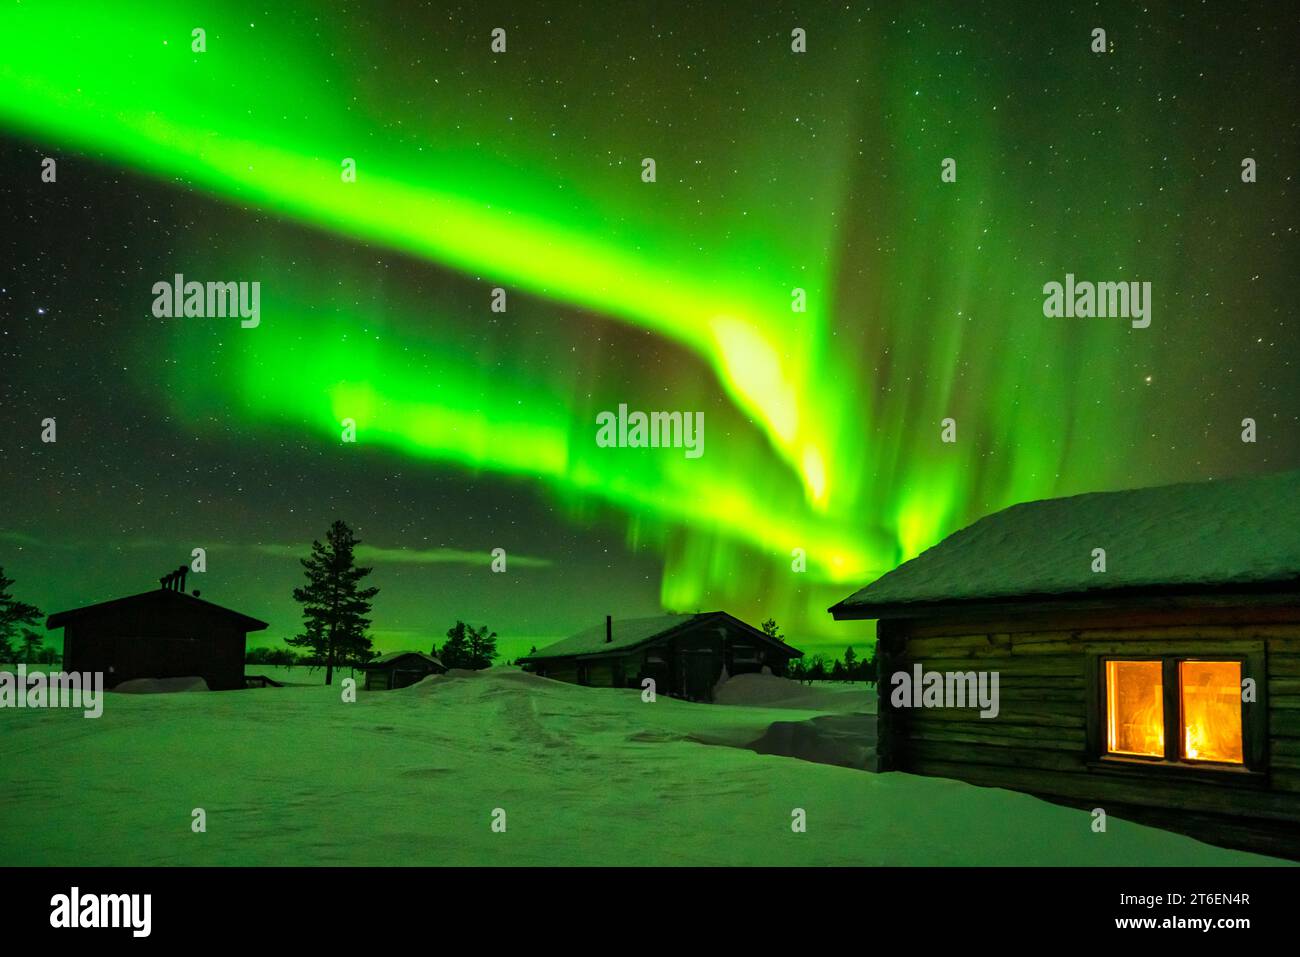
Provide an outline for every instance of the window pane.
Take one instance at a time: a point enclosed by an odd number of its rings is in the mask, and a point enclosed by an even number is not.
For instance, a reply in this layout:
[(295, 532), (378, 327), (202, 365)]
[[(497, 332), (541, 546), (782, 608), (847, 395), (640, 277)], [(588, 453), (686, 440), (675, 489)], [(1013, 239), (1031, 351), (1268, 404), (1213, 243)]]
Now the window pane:
[(1158, 661), (1106, 661), (1106, 676), (1108, 748), (1109, 753), (1164, 757), (1164, 729), (1162, 663)]
[(1235, 763), (1243, 763), (1241, 688), (1241, 663), (1234, 661), (1184, 661), (1179, 663), (1183, 729), (1182, 754), (1186, 759)]

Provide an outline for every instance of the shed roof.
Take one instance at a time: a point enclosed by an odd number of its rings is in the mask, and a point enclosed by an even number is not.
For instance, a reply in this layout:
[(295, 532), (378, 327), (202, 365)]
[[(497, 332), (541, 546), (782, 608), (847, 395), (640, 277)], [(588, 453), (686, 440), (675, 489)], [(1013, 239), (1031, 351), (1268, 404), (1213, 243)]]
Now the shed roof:
[[(1256, 477), (1086, 494), (1019, 504), (982, 518), (831, 607), (836, 618), (906, 617), (910, 610), (967, 601), (1072, 595), (1099, 596), (1119, 590), (1149, 589), (1220, 590), (1234, 586), (1300, 584), (1300, 470)], [(1092, 572), (1093, 549), (1106, 549), (1106, 572)]]
[(154, 606), (153, 611), (162, 614), (183, 608), (216, 618), (224, 618), (246, 632), (263, 630), (269, 626), (266, 622), (231, 610), (186, 593), (162, 588), (151, 591), (102, 602), (52, 614), (47, 618), (46, 625), (47, 629), (59, 628), (76, 619), (88, 618), (134, 606)]
[(414, 651), (398, 651), (388, 653), (375, 658), (366, 663), (365, 668), (372, 669), (377, 669), (403, 658), (414, 657), (441, 668), (443, 666), (440, 660), (425, 653)]
[(535, 653), (520, 657), (520, 662), (552, 658), (597, 655), (626, 651), (713, 618), (723, 618), (772, 645), (788, 651), (796, 657), (802, 654), (798, 649), (778, 641), (725, 612), (716, 611), (705, 613), (668, 615), (643, 618), (624, 619), (614, 618), (612, 629), (612, 641), (606, 643), (606, 628), (604, 622), (550, 645)]

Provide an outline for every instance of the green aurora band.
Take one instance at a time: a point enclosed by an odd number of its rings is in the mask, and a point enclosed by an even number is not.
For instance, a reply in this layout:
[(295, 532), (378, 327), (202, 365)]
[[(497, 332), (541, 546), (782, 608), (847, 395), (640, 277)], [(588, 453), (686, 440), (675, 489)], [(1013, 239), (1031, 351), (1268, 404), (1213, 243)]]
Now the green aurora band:
[[(172, 359), (167, 402), (196, 425), (221, 394), (251, 430), (295, 426), (337, 444), (340, 418), (355, 417), (363, 441), (435, 463), (536, 483), (581, 522), (623, 514), (630, 542), (664, 554), (663, 605), (681, 609), (728, 604), (740, 613), (769, 612), (827, 634), (826, 605), (981, 514), (1012, 503), (1125, 479), (1119, 448), (1136, 424), (1112, 404), (1090, 401), (1087, 370), (1108, 367), (1122, 336), (1130, 359), (1147, 347), (1118, 324), (1044, 323), (1037, 293), (1045, 279), (1129, 262), (1137, 237), (1103, 216), (1081, 223), (1068, 243), (1020, 237), (1012, 227), (1039, 220), (1030, 188), (964, 162), (960, 192), (939, 186), (937, 161), (961, 142), (963, 156), (997, 156), (1000, 126), (964, 107), (973, 87), (927, 89), (926, 113), (915, 108), (924, 67), (902, 76), (872, 69), (869, 31), (820, 26), (836, 53), (793, 65), (780, 29), (763, 35), (772, 63), (728, 76), (749, 113), (726, 144), (708, 143), (708, 168), (688, 191), (697, 144), (609, 121), (613, 162), (586, 163), (593, 146), (557, 157), (545, 150), (554, 104), (513, 76), (549, 68), (520, 32), (512, 35), (513, 71), (486, 58), (486, 33), (465, 39), (487, 74), (472, 111), (443, 105), (449, 82), (390, 97), (400, 78), (367, 62), (368, 26), (326, 20), (311, 40), (225, 3), (182, 16), (144, 3), (5, 4), (0, 13), (0, 123), (32, 140), (62, 144), (242, 206), (421, 259), (482, 283), (483, 310), (496, 284), (553, 313), (556, 326), (612, 321), (672, 343), (717, 380), (675, 384), (667, 408), (705, 408), (708, 443), (702, 459), (594, 447), (594, 413), (627, 398), (628, 374), (602, 373), (597, 397), (582, 396), (562, 369), (538, 369), (525, 353), (489, 356), (461, 319), (397, 300), (385, 316), (349, 314), (353, 291), (252, 255), (196, 278), (268, 277), (261, 327), (194, 336), (174, 326), (161, 336)], [(785, 148), (790, 117), (814, 97), (819, 112), (856, 118)], [(606, 119), (590, 104), (562, 122), (600, 132)], [(639, 182), (641, 156), (658, 158), (660, 183)], [(190, 27), (207, 29), (209, 53), (190, 53)], [(959, 443), (939, 443), (940, 420), (958, 419)], [(864, 209), (886, 226), (851, 225), (845, 212)], [(720, 123), (729, 107), (708, 104), (699, 128)], [(358, 182), (340, 182), (341, 158), (357, 158)], [(807, 289), (808, 312), (791, 313), (792, 287)], [(807, 550), (807, 574), (790, 572), (792, 549)], [(880, 182), (854, 182), (879, 157)], [(895, 37), (895, 57), (907, 59), (906, 38)], [(1100, 185), (1102, 172), (1089, 171), (1081, 188)], [(226, 345), (211, 362), (211, 335)], [(942, 131), (926, 115), (952, 117)], [(736, 172), (727, 190), (709, 186)]]

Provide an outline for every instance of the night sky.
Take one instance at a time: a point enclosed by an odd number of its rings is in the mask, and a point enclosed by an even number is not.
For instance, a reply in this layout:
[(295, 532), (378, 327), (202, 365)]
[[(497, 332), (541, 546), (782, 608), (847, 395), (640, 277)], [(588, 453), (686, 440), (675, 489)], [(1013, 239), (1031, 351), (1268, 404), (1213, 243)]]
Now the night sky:
[[(825, 608), (951, 532), (1002, 506), (1049, 496), (1300, 468), (1295, 164), (1300, 160), (1293, 6), (1281, 4), (435, 3), (320, 4), (2, 4), (0, 9), (0, 559), (20, 598), (51, 612), (144, 590), (204, 546), (209, 570), (189, 579), (208, 599), (272, 623), (254, 642), (268, 645), (297, 631), (298, 556), (339, 516), (355, 527), (379, 588), (373, 631), (378, 649), (427, 648), (457, 617), (492, 625), (508, 654), (614, 617), (722, 608), (754, 622), (775, 615), (792, 641), (815, 651), (869, 643), (870, 626), (832, 623)], [(237, 318), (155, 318), (152, 286), (179, 273), (188, 280), (261, 282), (261, 325), (245, 330)], [(704, 412), (706, 450), (597, 448), (595, 414), (618, 408)], [(1116, 318), (1045, 318), (1042, 287), (1071, 273), (1079, 280), (1152, 283), (1151, 327)], [(506, 549), (507, 572), (490, 572), (491, 549)], [(1091, 52), (1093, 28), (1105, 28), (1109, 53)], [(357, 443), (341, 442), (341, 419), (356, 419)], [(1258, 442), (1241, 442), (1243, 418), (1257, 420)], [(807, 53), (791, 52), (792, 29), (807, 31)], [(41, 182), (42, 158), (57, 160), (57, 181)], [(939, 441), (944, 418), (956, 419), (957, 442)], [(507, 290), (507, 312), (490, 310), (493, 288)], [(206, 30), (206, 53), (191, 52), (192, 28)], [(57, 420), (57, 442), (40, 441), (44, 418)], [(1255, 159), (1258, 182), (1242, 183), (1243, 158)], [(342, 182), (342, 159), (356, 159), (356, 183)], [(793, 288), (806, 290), (807, 311), (791, 311)], [(495, 27), (506, 29), (506, 52), (490, 50)], [(956, 182), (941, 181), (943, 159), (956, 159)], [(643, 158), (656, 160), (656, 182), (642, 182)]]

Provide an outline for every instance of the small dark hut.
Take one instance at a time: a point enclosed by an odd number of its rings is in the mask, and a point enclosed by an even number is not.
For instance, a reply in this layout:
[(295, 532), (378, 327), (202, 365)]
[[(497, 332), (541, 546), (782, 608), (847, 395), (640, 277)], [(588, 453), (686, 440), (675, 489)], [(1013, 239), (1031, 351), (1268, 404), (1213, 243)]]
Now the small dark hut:
[(444, 674), (447, 670), (438, 659), (419, 652), (406, 651), (386, 654), (367, 663), (364, 667), (366, 675), (365, 690), (389, 690), (407, 687), (420, 681), (432, 674)]
[(545, 677), (589, 686), (641, 688), (644, 678), (653, 678), (658, 693), (698, 701), (712, 701), (714, 687), (722, 676), (767, 670), (774, 675), (785, 675), (791, 658), (800, 657), (802, 652), (723, 612), (712, 612), (615, 621), (607, 615), (605, 625), (593, 627), (518, 660), (525, 669)]
[[(896, 770), (1024, 791), (1050, 800), (1187, 833), (1212, 843), (1300, 859), (1300, 471), (1257, 478), (1083, 495), (1018, 505), (988, 516), (892, 571), (830, 609), (836, 620), (876, 619), (879, 708), (876, 763), (881, 770)], [(953, 692), (997, 675), (998, 713), (987, 718)], [(931, 702), (908, 694), (908, 685), (940, 674)]]
[(157, 590), (53, 614), (46, 620), (47, 629), (64, 628), (63, 666), (66, 671), (103, 672), (105, 687), (112, 688), (124, 681), (142, 678), (202, 677), (211, 690), (243, 689), (246, 634), (268, 628), (267, 623), (206, 601), (184, 592), (187, 568), (183, 567), (163, 578)]

